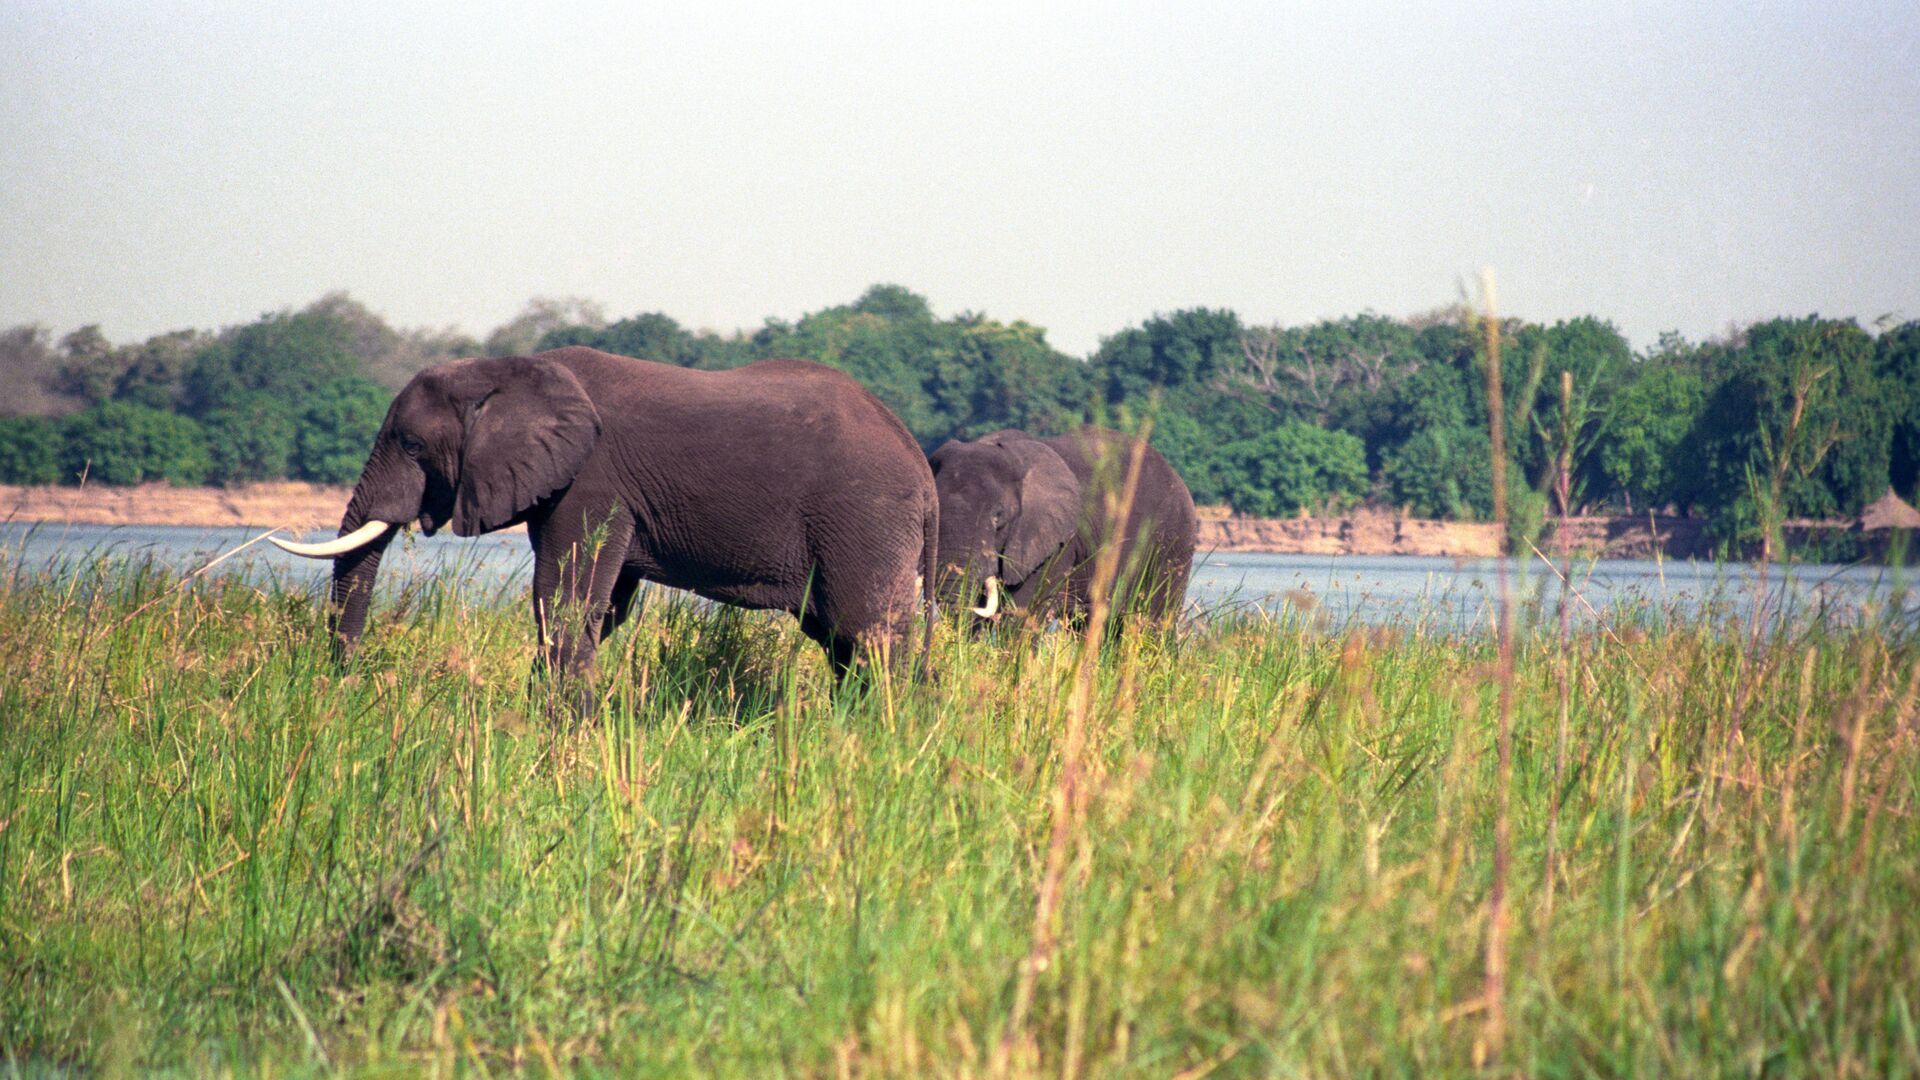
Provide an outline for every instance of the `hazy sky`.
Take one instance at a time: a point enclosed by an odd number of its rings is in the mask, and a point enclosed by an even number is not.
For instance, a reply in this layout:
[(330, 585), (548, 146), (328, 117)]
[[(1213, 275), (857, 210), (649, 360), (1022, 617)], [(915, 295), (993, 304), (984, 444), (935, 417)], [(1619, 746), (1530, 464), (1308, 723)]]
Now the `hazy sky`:
[(539, 295), (596, 298), (615, 317), (659, 309), (691, 327), (729, 330), (853, 300), (872, 282), (897, 282), (927, 296), (942, 316), (968, 310), (1045, 325), (1056, 345), (1079, 355), (1151, 314), (1196, 305), (1232, 307), (1250, 322), (1299, 322), (1367, 310), (1404, 315), (1453, 301), (1484, 265), (1497, 271), (1502, 311), (1545, 321), (1591, 312), (1613, 320), (1639, 346), (1667, 328), (1698, 338), (1777, 313), (1920, 318), (1920, 4), (1204, 4), (661, 4), (167, 4), (0, 0), (0, 325), (37, 321), (59, 333), (95, 321), (117, 342), (188, 326), (214, 329), (345, 289), (397, 326), (457, 325), (480, 336)]

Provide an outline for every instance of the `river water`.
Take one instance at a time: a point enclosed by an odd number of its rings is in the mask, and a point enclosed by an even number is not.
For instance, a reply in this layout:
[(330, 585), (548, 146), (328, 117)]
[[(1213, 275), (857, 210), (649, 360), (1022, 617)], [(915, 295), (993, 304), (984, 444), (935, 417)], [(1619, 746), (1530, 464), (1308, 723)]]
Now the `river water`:
[[(1758, 603), (1769, 621), (1889, 619), (1911, 625), (1920, 620), (1920, 597), (1910, 586), (1911, 573), (1883, 567), (1774, 566), (1763, 580), (1752, 565), (1640, 560), (1573, 560), (1568, 585), (1543, 560), (1515, 560), (1212, 553), (1197, 562), (1189, 592), (1189, 606), (1201, 611), (1242, 610), (1339, 629), (1351, 625), (1420, 625), (1439, 632), (1475, 631), (1492, 625), (1504, 561), (1519, 625), (1554, 625), (1562, 598), (1577, 621), (1615, 624), (1705, 619), (1742, 625)], [(116, 563), (145, 561), (169, 573), (188, 574), (225, 555), (208, 573), (240, 575), (254, 583), (319, 594), (327, 578), (328, 564), (291, 556), (262, 541), (227, 554), (262, 535), (254, 529), (0, 523), (0, 588), (24, 574), (88, 572), (101, 560)], [(480, 596), (517, 597), (527, 588), (532, 560), (525, 536), (517, 533), (469, 539), (408, 533), (390, 548), (382, 567), (382, 587), (398, 588), (433, 575), (453, 573)]]

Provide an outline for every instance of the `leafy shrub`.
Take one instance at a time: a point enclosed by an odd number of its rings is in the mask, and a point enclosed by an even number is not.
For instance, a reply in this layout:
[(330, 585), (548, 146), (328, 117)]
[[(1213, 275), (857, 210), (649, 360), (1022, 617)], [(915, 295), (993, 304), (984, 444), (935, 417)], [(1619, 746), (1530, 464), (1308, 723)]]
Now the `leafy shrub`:
[(293, 460), (294, 473), (304, 479), (322, 483), (347, 484), (356, 481), (393, 396), (391, 392), (376, 383), (357, 377), (346, 377), (324, 385), (313, 396), (302, 413)]
[(61, 441), (59, 424), (49, 417), (0, 417), (0, 483), (17, 484), (54, 484), (61, 479), (60, 456)]
[(207, 443), (210, 466), (208, 477), (214, 484), (231, 485), (281, 478), (287, 475), (296, 437), (296, 421), (288, 408), (275, 399), (256, 394), (240, 399), (207, 414), (202, 420)]
[(1700, 375), (1683, 367), (1649, 369), (1614, 399), (1606, 433), (1597, 447), (1599, 469), (1608, 488), (1623, 495), (1631, 506), (1644, 509), (1683, 501), (1683, 470), (1677, 468), (1681, 448), (1698, 417), (1706, 395)]
[(1225, 497), (1241, 513), (1267, 517), (1295, 514), (1302, 510), (1338, 510), (1354, 503), (1365, 491), (1368, 479), (1364, 444), (1358, 437), (1300, 422), (1289, 422), (1255, 437), (1226, 446), (1221, 454)]
[(1430, 428), (1415, 434), (1385, 455), (1382, 472), (1388, 498), (1396, 505), (1406, 508), (1417, 516), (1483, 520), (1492, 516), (1492, 471), (1488, 434), (1475, 427)]
[(353, 374), (360, 365), (353, 351), (352, 327), (346, 321), (325, 313), (273, 314), (226, 332), (196, 356), (184, 379), (184, 402), (189, 413), (200, 418), (224, 407), (241, 407), (256, 394), (288, 402), (302, 401), (328, 382)]
[(204, 484), (211, 467), (201, 426), (187, 417), (131, 403), (109, 401), (67, 418), (63, 429), (62, 470), (69, 477), (85, 473), (90, 480), (113, 485), (130, 485), (162, 479), (179, 486)]

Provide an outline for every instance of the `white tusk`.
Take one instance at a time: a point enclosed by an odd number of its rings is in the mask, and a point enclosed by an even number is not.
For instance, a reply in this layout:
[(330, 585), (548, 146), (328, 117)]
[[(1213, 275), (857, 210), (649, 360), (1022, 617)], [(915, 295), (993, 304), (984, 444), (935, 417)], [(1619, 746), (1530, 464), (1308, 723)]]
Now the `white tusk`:
[(384, 521), (369, 521), (353, 532), (325, 542), (311, 544), (288, 541), (277, 537), (269, 537), (272, 543), (292, 554), (315, 559), (332, 558), (348, 553), (366, 545), (394, 526)]
[(1000, 583), (997, 576), (989, 576), (986, 581), (987, 593), (987, 600), (983, 607), (969, 609), (974, 614), (982, 618), (992, 618), (998, 612), (1000, 601)]

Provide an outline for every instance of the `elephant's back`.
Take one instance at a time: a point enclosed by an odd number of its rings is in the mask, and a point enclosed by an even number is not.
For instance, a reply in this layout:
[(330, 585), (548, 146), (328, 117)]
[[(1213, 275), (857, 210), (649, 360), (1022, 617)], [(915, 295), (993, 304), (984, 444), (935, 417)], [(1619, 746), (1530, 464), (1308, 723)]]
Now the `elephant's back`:
[(849, 431), (864, 432), (868, 424), (874, 424), (888, 433), (889, 441), (904, 455), (924, 465), (924, 456), (916, 439), (893, 411), (867, 388), (845, 372), (820, 363), (799, 359), (775, 358), (712, 374), (754, 379), (776, 395), (819, 408), (822, 414), (841, 421)]
[(931, 472), (915, 441), (893, 413), (849, 376), (823, 365), (798, 360), (771, 360), (719, 371), (696, 370), (579, 350), (571, 359), (601, 414), (611, 458), (629, 473), (647, 475), (660, 499), (683, 506), (690, 517), (734, 516), (742, 524), (848, 514), (892, 516), (889, 507), (910, 506), (915, 530), (921, 507), (934, 500)]
[[(1131, 534), (1140, 523), (1150, 521), (1159, 546), (1174, 556), (1190, 559), (1196, 543), (1197, 515), (1189, 488), (1163, 456), (1149, 445), (1143, 449), (1134, 503), (1128, 516), (1128, 530)], [(1060, 456), (1089, 491), (1100, 483), (1121, 483), (1139, 439), (1110, 429), (1088, 426), (1066, 435), (1042, 440)]]
[(799, 436), (827, 443), (844, 440), (859, 443), (871, 452), (876, 436), (905, 459), (925, 464), (917, 442), (895, 413), (848, 374), (817, 362), (795, 359), (769, 359), (730, 369), (704, 370), (617, 355), (575, 345), (539, 354), (565, 364), (579, 376), (598, 408), (658, 418), (671, 424), (712, 424), (715, 435), (723, 432), (732, 440), (785, 442)]

